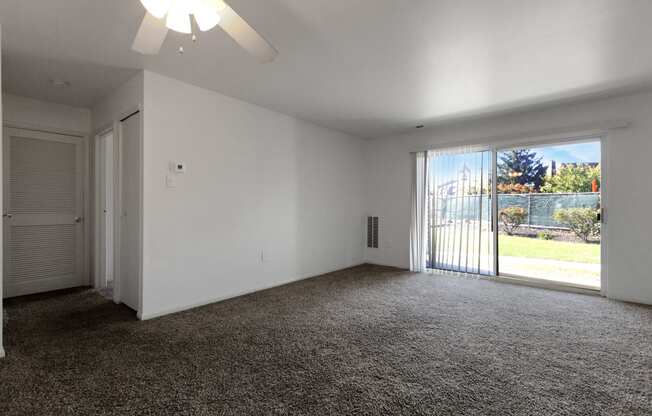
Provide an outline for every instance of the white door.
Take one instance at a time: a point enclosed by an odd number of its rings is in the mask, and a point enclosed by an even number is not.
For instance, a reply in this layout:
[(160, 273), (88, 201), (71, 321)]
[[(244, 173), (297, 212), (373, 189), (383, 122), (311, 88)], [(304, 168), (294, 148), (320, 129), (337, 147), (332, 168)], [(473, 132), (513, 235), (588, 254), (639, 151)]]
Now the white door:
[(119, 280), (121, 301), (138, 312), (140, 301), (140, 229), (141, 161), (140, 113), (137, 113), (122, 121), (120, 142), (121, 146), (121, 189), (120, 193), (121, 207), (119, 270), (120, 276)]
[(98, 237), (97, 268), (96, 272), (98, 276), (96, 283), (96, 287), (101, 289), (106, 288), (113, 287), (113, 280), (114, 260), (113, 256), (114, 246), (114, 165), (115, 158), (114, 151), (114, 136), (112, 131), (98, 137), (96, 141), (96, 171), (97, 203), (98, 209), (97, 213), (99, 221), (97, 233)]
[(83, 262), (84, 244), (82, 220), (83, 204), (82, 197), (83, 145), (82, 138), (20, 129), (6, 128), (4, 132), (4, 199), (5, 203), (4, 224), (4, 243), (5, 263), (4, 296), (9, 297), (79, 286), (83, 285)]

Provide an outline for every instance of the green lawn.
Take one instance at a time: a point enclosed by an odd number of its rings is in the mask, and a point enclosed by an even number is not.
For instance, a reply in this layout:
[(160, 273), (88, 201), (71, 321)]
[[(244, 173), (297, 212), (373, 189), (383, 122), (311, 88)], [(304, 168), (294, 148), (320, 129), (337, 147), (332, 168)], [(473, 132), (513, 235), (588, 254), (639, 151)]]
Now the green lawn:
[(523, 237), (499, 235), (499, 252), (501, 256), (521, 257), (546, 259), (584, 263), (600, 263), (600, 244), (591, 244), (564, 242)]

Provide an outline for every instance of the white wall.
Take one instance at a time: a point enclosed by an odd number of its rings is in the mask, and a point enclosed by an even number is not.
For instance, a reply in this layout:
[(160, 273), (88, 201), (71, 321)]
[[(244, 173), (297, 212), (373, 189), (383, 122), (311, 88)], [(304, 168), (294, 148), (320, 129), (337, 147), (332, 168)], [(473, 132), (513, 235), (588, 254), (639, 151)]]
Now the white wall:
[(407, 268), (409, 264), (410, 178), (410, 151), (423, 150), (429, 147), (464, 142), (488, 143), (503, 138), (517, 138), (525, 133), (598, 125), (605, 121), (623, 119), (632, 120), (632, 125), (626, 129), (610, 131), (608, 139), (607, 166), (608, 182), (605, 187), (608, 209), (607, 269), (609, 298), (652, 304), (652, 223), (649, 219), (652, 202), (652, 186), (650, 182), (650, 169), (652, 157), (652, 93), (641, 93), (632, 96), (612, 98), (542, 110), (466, 122), (422, 130), (409, 134), (379, 139), (367, 142), (365, 156), (366, 211), (380, 216), (381, 240), (379, 249), (365, 249), (365, 259), (369, 262)]
[(20, 127), (29, 127), (74, 133), (81, 133), (86, 134), (91, 131), (91, 110), (84, 108), (78, 108), (60, 104), (52, 103), (24, 97), (7, 94), (3, 94), (4, 107), (3, 110), (4, 122), (8, 124), (16, 125)]
[(99, 130), (110, 128), (113, 123), (126, 116), (128, 112), (132, 112), (142, 106), (143, 100), (143, 72), (140, 72), (120, 87), (94, 105), (92, 112), (92, 116), (93, 132), (97, 134)]
[[(4, 264), (3, 255), (4, 250), (0, 250), (0, 276), (3, 276), (0, 279), (0, 359), (6, 355), (3, 346), (3, 330), (4, 320), (3, 297), (4, 274), (3, 267)], [(0, 187), (4, 184), (3, 171), (4, 173), (3, 162), (4, 158), (3, 157), (2, 150), (5, 146), (0, 146)], [(4, 97), (0, 95), (0, 126), (3, 126), (3, 105)], [(2, 92), (2, 69), (1, 58), (0, 61), (0, 92)], [(0, 212), (4, 213), (4, 198), (0, 198)], [(4, 236), (3, 225), (4, 221), (0, 221), (0, 236)], [(1, 57), (2, 31), (0, 26), (0, 55)], [(2, 136), (5, 129), (0, 129), (0, 143), (3, 143)]]
[[(363, 144), (362, 140), (146, 71), (145, 75), (144, 168), (143, 319), (358, 264), (363, 261), (363, 166)], [(177, 176), (177, 188), (165, 187), (171, 160), (187, 162), (187, 173)]]

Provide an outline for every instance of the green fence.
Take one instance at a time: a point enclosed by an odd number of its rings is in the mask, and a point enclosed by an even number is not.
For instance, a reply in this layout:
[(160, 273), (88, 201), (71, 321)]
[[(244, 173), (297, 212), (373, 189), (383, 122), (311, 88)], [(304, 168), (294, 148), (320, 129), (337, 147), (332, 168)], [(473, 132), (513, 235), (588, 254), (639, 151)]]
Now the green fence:
[[(498, 210), (512, 206), (516, 206), (524, 208), (528, 214), (527, 222), (522, 225), (537, 227), (565, 228), (565, 226), (554, 221), (553, 215), (556, 210), (568, 208), (598, 208), (600, 201), (600, 193), (540, 193), (536, 194), (498, 194)], [(441, 199), (437, 207), (437, 215), (441, 224), (446, 221), (467, 220), (477, 220), (481, 217), (486, 221), (489, 217), (491, 201), (487, 196), (470, 195), (466, 196), (457, 196)]]

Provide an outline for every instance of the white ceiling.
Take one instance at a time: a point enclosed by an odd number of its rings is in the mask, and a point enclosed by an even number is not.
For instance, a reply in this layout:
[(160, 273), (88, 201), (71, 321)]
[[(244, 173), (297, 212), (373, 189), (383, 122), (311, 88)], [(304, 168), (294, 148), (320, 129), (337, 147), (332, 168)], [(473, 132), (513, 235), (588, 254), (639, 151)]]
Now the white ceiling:
[[(195, 46), (186, 35), (170, 34), (159, 57), (142, 57), (129, 49), (144, 12), (139, 0), (1, 0), (0, 19), (3, 32), (3, 87), (7, 92), (79, 106), (89, 106), (143, 67), (175, 78), (362, 137), (376, 137), (402, 131), (420, 124), (518, 109), (647, 85), (652, 78), (652, 0), (229, 0), (230, 4), (281, 51), (275, 63), (260, 65), (219, 29), (201, 35)], [(55, 88), (47, 82), (54, 77), (71, 81), (71, 88)], [(181, 44), (186, 48), (184, 56), (175, 52)]]

